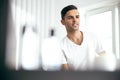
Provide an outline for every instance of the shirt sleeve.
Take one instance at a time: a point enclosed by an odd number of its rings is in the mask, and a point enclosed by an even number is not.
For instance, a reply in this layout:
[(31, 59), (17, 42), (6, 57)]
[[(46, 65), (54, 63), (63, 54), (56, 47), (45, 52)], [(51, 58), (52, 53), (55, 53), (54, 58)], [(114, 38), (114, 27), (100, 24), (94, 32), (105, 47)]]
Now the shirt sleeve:
[(67, 56), (66, 58), (64, 50), (61, 50), (62, 56), (62, 64), (67, 64)]

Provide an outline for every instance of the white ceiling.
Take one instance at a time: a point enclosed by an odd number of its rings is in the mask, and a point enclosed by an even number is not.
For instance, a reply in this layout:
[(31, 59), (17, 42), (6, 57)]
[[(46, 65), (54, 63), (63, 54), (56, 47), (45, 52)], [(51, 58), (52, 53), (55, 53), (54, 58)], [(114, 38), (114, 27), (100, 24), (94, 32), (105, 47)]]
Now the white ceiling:
[(56, 6), (63, 5), (64, 6), (68, 4), (74, 4), (80, 7), (84, 7), (92, 5), (103, 2), (108, 2), (112, 1), (117, 2), (115, 1), (120, 1), (120, 0), (54, 0), (56, 5)]

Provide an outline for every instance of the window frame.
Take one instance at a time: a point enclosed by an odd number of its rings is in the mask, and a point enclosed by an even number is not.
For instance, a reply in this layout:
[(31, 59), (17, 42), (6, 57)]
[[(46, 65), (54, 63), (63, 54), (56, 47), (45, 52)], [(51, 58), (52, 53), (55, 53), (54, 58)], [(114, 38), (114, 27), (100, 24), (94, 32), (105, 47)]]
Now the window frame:
[(87, 23), (87, 18), (90, 16), (98, 14), (109, 11), (113, 12), (112, 13), (112, 46), (113, 44), (112, 49), (114, 50), (112, 50), (115, 55), (117, 59), (120, 59), (120, 36), (119, 38), (120, 34), (120, 27), (119, 29), (120, 25), (119, 26), (120, 22), (120, 4), (116, 4), (112, 5), (105, 4), (98, 7), (94, 7), (89, 9), (86, 9), (85, 14), (85, 27)]

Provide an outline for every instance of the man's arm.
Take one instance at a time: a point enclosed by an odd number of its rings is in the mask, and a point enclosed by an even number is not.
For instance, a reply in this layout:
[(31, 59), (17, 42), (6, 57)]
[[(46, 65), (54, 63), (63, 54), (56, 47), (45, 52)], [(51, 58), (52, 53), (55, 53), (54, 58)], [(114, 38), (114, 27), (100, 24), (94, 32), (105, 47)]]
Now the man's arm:
[(103, 51), (97, 54), (100, 54), (98, 55), (102, 57), (103, 56), (107, 56), (107, 55), (106, 51)]
[(68, 64), (62, 64), (62, 70), (67, 71), (69, 70), (69, 68)]

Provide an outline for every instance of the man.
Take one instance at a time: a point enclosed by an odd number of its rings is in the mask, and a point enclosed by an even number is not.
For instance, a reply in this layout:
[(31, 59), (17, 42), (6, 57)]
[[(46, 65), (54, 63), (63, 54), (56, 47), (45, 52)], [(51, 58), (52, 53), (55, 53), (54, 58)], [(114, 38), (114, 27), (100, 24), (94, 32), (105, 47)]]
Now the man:
[(64, 7), (61, 12), (61, 19), (62, 17), (61, 23), (65, 26), (67, 33), (66, 37), (63, 40), (62, 38), (61, 44), (61, 48), (63, 56), (63, 63), (62, 68), (65, 70), (88, 70), (90, 66), (94, 60), (94, 57), (95, 59), (96, 55), (100, 55), (105, 53), (104, 49), (103, 49), (101, 44), (99, 42), (94, 36), (95, 35), (91, 35), (86, 32), (81, 31), (79, 27), (80, 25), (80, 15), (78, 10), (76, 6), (72, 5), (67, 5), (69, 6)]

